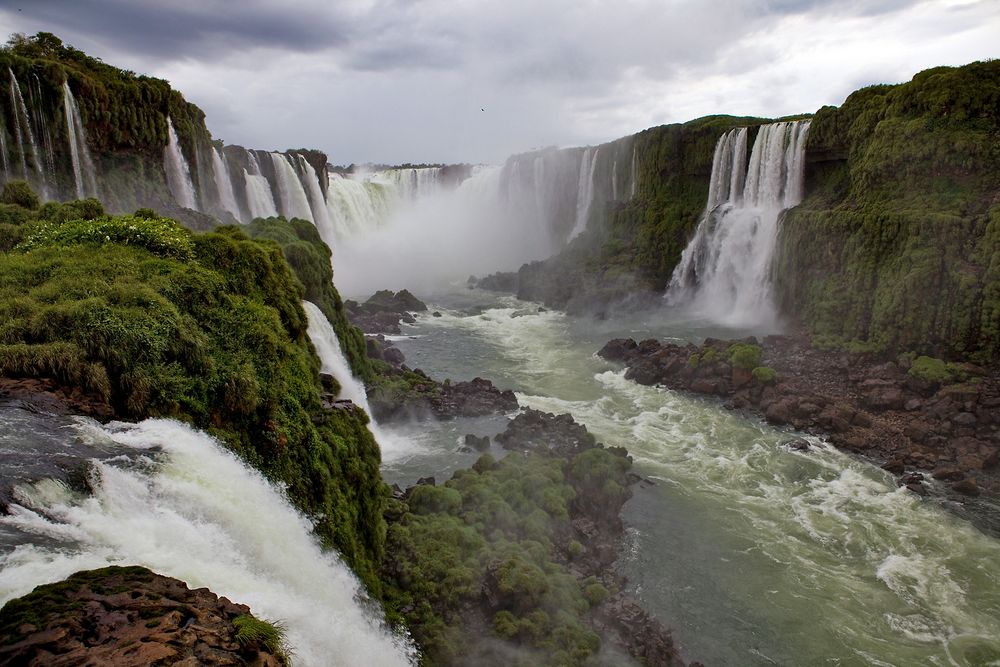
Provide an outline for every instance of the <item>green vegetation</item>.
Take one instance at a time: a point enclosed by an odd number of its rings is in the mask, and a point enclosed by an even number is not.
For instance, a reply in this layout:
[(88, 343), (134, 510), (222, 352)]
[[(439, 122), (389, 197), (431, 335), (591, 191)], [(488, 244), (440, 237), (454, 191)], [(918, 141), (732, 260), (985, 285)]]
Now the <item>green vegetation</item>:
[(911, 376), (936, 384), (951, 384), (964, 381), (967, 374), (956, 364), (946, 362), (940, 359), (924, 356), (918, 356), (912, 363), (908, 372)]
[(278, 243), (288, 263), (304, 287), (305, 299), (317, 305), (331, 323), (355, 375), (365, 381), (371, 381), (376, 373), (367, 355), (363, 333), (348, 322), (342, 300), (333, 282), (334, 278), (329, 247), (323, 242), (315, 225), (307, 221), (295, 218), (289, 221), (281, 217), (264, 219), (257, 219), (242, 228), (252, 238), (269, 239)]
[(733, 366), (749, 370), (755, 369), (760, 366), (762, 354), (762, 350), (759, 346), (745, 343), (737, 343), (730, 346), (727, 350), (728, 359)]
[(306, 333), (307, 321), (301, 306), (304, 291), (275, 242), (249, 239), (238, 227), (223, 227), (212, 233), (193, 234), (164, 219), (143, 215), (61, 220), (82, 209), (101, 210), (83, 201), (6, 213), (0, 248), (11, 248), (11, 236), (25, 240), (0, 255), (0, 371), (6, 376), (48, 377), (71, 390), (79, 388), (122, 418), (173, 417), (207, 430), (272, 479), (284, 483), (293, 502), (315, 521), (315, 530), (326, 545), (335, 547), (376, 595), (380, 589), (375, 567), (381, 560), (385, 528), (382, 513), (385, 488), (379, 473), (380, 454), (361, 411), (325, 411), (320, 404), (319, 363)]
[(939, 357), (987, 361), (1000, 356), (1000, 207), (996, 199), (1000, 184), (1000, 61), (987, 61), (956, 68), (941, 67), (919, 73), (910, 82), (895, 86), (874, 86), (854, 92), (840, 108), (825, 107), (816, 114), (807, 143), (807, 194), (801, 206), (789, 212), (782, 223), (774, 275), (782, 309), (799, 317), (823, 345), (879, 351), (911, 350)]
[(283, 662), (287, 662), (288, 649), (285, 639), (286, 628), (280, 623), (264, 621), (249, 614), (244, 614), (233, 619), (233, 624), (237, 631), (235, 637), (237, 642), (243, 645), (262, 645), (269, 651), (279, 657)]
[(577, 580), (568, 568), (586, 556), (587, 548), (571, 537), (570, 518), (575, 511), (587, 511), (590, 516), (613, 515), (628, 496), (626, 474), (631, 462), (618, 451), (593, 447), (567, 459), (538, 454), (510, 456), (498, 462), (486, 453), (471, 469), (458, 471), (443, 487), (421, 486), (413, 490), (407, 502), (391, 501), (387, 515), (390, 520), (384, 569), (388, 603), (405, 621), (424, 652), (424, 664), (464, 664), (477, 649), (469, 642), (477, 615), (485, 615), (492, 635), (520, 645), (523, 664), (580, 665), (599, 650), (599, 638), (582, 622), (587, 610), (603, 601), (610, 592), (593, 578)]
[(777, 378), (777, 374), (775, 370), (769, 367), (763, 366), (758, 366), (752, 370), (752, 377), (758, 382), (762, 384), (769, 384), (775, 382)]

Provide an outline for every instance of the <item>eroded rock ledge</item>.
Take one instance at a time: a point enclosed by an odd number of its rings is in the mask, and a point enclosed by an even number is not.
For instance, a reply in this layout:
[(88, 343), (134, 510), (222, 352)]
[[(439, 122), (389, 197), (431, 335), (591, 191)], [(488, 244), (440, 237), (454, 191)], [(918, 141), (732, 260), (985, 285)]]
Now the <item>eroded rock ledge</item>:
[(7, 603), (0, 612), (0, 664), (54, 667), (76, 665), (113, 665), (117, 667), (145, 667), (165, 665), (188, 665), (277, 667), (289, 664), (280, 646), (270, 646), (254, 633), (240, 630), (240, 625), (263, 623), (250, 616), (250, 608), (217, 596), (205, 588), (191, 590), (181, 581), (155, 574), (144, 567), (107, 567), (76, 573), (64, 581), (37, 587), (32, 593)]
[[(816, 350), (797, 337), (770, 336), (759, 346), (757, 340), (727, 341), (707, 339), (702, 346), (663, 344), (656, 340), (614, 339), (597, 353), (605, 359), (624, 362), (628, 367), (626, 377), (644, 385), (659, 385), (727, 398), (729, 407), (755, 409), (770, 422), (826, 434), (835, 446), (878, 459), (885, 469), (899, 476), (900, 482), (919, 494), (927, 491), (922, 481), (930, 476), (947, 484), (953, 493), (968, 496), (1000, 491), (997, 460), (1000, 449), (1000, 370), (951, 363), (952, 378), (931, 379), (916, 370), (910, 357), (887, 362), (866, 355)], [(743, 349), (743, 357), (733, 360), (734, 349)]]

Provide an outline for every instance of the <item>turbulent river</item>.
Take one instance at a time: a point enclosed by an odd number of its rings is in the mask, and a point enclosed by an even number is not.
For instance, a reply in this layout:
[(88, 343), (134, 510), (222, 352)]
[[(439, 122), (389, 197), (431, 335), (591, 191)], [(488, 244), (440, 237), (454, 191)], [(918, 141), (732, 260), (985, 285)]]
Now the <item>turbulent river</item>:
[[(477, 291), (443, 295), (429, 301), (442, 317), (422, 316), (396, 339), (409, 364), (435, 377), (466, 380), (478, 375), (515, 390), (522, 405), (557, 413), (569, 412), (604, 442), (629, 448), (639, 472), (656, 484), (638, 485), (625, 513), (630, 535), (618, 562), (640, 600), (672, 629), (687, 659), (714, 665), (1000, 665), (1000, 543), (940, 506), (897, 487), (892, 477), (870, 463), (847, 456), (817, 438), (774, 427), (723, 408), (719, 402), (625, 381), (623, 371), (593, 354), (609, 339), (622, 336), (696, 340), (708, 335), (746, 335), (653, 316), (611, 323), (577, 319), (553, 311), (537, 312), (537, 306)], [(388, 480), (411, 485), (418, 476), (436, 474), (439, 482), (456, 468), (470, 465), (477, 455), (459, 450), (463, 434), (492, 435), (504, 428), (499, 419), (481, 419), (390, 428), (393, 444), (384, 451), (384, 474)], [(814, 446), (807, 452), (793, 451), (786, 443), (805, 436)]]

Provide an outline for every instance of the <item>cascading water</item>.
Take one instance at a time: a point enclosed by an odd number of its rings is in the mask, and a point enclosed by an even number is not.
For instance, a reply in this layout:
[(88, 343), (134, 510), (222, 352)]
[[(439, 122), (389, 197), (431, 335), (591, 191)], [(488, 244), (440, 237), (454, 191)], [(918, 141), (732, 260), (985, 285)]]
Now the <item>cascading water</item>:
[(690, 307), (691, 311), (715, 321), (733, 326), (763, 327), (772, 326), (777, 316), (771, 295), (770, 269), (781, 213), (800, 202), (803, 195), (804, 149), (810, 122), (805, 121), (775, 123), (761, 126), (754, 144), (748, 168), (746, 161), (747, 128), (728, 131), (717, 142), (705, 212), (673, 275), (667, 294), (670, 304)]
[(576, 219), (575, 224), (569, 235), (567, 240), (571, 240), (584, 231), (588, 223), (591, 206), (594, 200), (594, 184), (599, 148), (594, 149), (587, 147), (584, 152), (580, 168), (577, 205), (576, 210)]
[(91, 439), (106, 441), (127, 452), (109, 460), (91, 460), (91, 496), (84, 496), (51, 479), (18, 486), (0, 526), (26, 538), (0, 555), (0, 603), (30, 592), (37, 585), (62, 579), (76, 571), (112, 565), (137, 564), (249, 605), (258, 617), (284, 622), (296, 664), (318, 666), (334, 664), (409, 665), (415, 658), (407, 640), (389, 633), (371, 613), (357, 578), (333, 553), (322, 551), (311, 531), (311, 523), (290, 505), (283, 493), (212, 438), (188, 426), (168, 420), (147, 420), (138, 424), (111, 423), (108, 427), (83, 419), (75, 427)]
[(31, 109), (34, 116), (34, 124), (37, 129), (40, 141), (45, 171), (50, 181), (55, 177), (55, 160), (52, 140), (45, 113), (41, 88), (41, 82), (37, 74), (32, 73), (29, 85), (29, 94), (31, 101)]
[(0, 112), (0, 165), (3, 169), (3, 179), (7, 181), (10, 177), (10, 167), (8, 159), (7, 150), (5, 119), (1, 109)]
[(300, 180), (308, 196), (308, 201), (311, 209), (314, 222), (324, 242), (332, 249), (336, 244), (336, 232), (324, 198), (317, 173), (313, 166), (301, 155), (295, 155)]
[(313, 302), (303, 301), (302, 304), (308, 318), (308, 334), (321, 361), (323, 372), (332, 374), (340, 385), (341, 391), (338, 398), (349, 399), (364, 410), (370, 417), (371, 413), (366, 391), (362, 383), (355, 378), (340, 345), (338, 337), (323, 312)]
[(171, 117), (167, 116), (168, 130), (168, 143), (163, 152), (164, 166), (170, 190), (176, 201), (181, 207), (190, 209), (197, 210), (196, 197), (189, 166), (182, 152), (177, 134), (172, 123)]
[(361, 235), (379, 228), (385, 223), (389, 216), (391, 208), (389, 186), (371, 181), (349, 178), (332, 172), (329, 177), (326, 202), (329, 216), (338, 238), (344, 239), (356, 235)]
[(287, 218), (299, 218), (313, 222), (313, 216), (306, 193), (294, 168), (290, 162), (290, 157), (280, 153), (270, 153), (277, 181), (281, 214)]
[(253, 151), (246, 151), (251, 170), (243, 169), (247, 202), (251, 218), (263, 218), (276, 217), (278, 213), (269, 182), (262, 173), (258, 160)]
[(241, 214), (234, 192), (227, 162), (219, 149), (213, 146), (212, 149), (212, 157), (213, 175), (220, 202), (221, 207), (230, 213), (238, 220), (240, 220)]
[(94, 166), (87, 143), (85, 129), (76, 103), (67, 80), (63, 82), (64, 110), (70, 148), (71, 159), (77, 198), (82, 199), (86, 197), (98, 195)]
[(10, 91), (12, 106), (15, 116), (14, 124), (15, 130), (15, 137), (18, 144), (22, 173), (25, 180), (29, 180), (29, 174), (27, 160), (28, 151), (30, 150), (34, 172), (37, 176), (39, 185), (44, 199), (47, 199), (47, 183), (46, 176), (32, 129), (28, 110), (24, 100), (16, 77), (11, 68), (7, 68), (11, 79)]

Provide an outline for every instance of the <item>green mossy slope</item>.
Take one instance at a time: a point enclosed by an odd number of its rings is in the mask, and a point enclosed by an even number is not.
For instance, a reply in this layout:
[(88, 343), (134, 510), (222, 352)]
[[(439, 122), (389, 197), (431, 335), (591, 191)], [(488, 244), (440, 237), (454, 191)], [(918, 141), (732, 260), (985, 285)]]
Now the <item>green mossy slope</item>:
[[(360, 410), (323, 410), (320, 399), (319, 363), (307, 335), (307, 318), (300, 304), (305, 292), (275, 242), (249, 239), (238, 227), (224, 227), (213, 233), (194, 234), (172, 221), (141, 212), (136, 216), (106, 216), (90, 202), (74, 202), (29, 209), (8, 203), (0, 229), (0, 371), (6, 377), (48, 377), (68, 387), (81, 387), (112, 406), (117, 417), (132, 419), (159, 416), (176, 418), (206, 429), (271, 478), (287, 485), (290, 498), (317, 522), (316, 531), (327, 545), (335, 547), (376, 594), (380, 588), (375, 572), (382, 555), (385, 526), (382, 516), (385, 489), (379, 474), (380, 454)], [(0, 200), (10, 200), (18, 186), (8, 185)], [(75, 218), (79, 211), (89, 208), (95, 219)]]
[(947, 358), (996, 359), (1000, 354), (1000, 60), (953, 68), (938, 68), (919, 73), (910, 82), (896, 86), (874, 86), (854, 92), (840, 108), (824, 107), (815, 115), (807, 145), (807, 196), (801, 205), (787, 214), (782, 223), (774, 276), (783, 311), (802, 320), (821, 345), (861, 344), (875, 350), (907, 349)]

